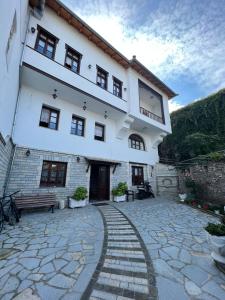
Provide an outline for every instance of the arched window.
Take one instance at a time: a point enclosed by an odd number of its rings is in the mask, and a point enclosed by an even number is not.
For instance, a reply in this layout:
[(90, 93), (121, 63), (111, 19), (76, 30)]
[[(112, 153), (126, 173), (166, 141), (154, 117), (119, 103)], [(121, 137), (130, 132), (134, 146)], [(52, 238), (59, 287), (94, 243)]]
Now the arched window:
[(144, 141), (139, 135), (135, 134), (131, 134), (129, 137), (129, 147), (132, 148), (139, 150), (145, 150), (145, 146)]

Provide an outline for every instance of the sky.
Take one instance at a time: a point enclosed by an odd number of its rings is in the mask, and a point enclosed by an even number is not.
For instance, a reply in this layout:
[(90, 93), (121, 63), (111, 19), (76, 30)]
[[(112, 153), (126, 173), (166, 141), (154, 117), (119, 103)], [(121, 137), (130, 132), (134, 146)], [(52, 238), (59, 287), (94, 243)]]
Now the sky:
[(129, 59), (134, 55), (142, 63), (179, 95), (169, 102), (171, 111), (175, 110), (192, 102), (202, 98), (222, 88), (225, 88), (225, 0), (63, 0), (64, 3), (104, 38)]

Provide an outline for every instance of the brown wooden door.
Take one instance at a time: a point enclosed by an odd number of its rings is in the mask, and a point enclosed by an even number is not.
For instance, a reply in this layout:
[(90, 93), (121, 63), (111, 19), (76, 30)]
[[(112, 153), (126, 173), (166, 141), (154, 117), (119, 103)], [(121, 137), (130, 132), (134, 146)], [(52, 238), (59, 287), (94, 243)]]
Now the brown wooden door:
[(110, 169), (108, 165), (94, 164), (93, 163), (91, 167), (90, 186), (90, 200), (94, 200), (98, 201), (105, 200), (109, 200), (109, 193), (110, 173)]

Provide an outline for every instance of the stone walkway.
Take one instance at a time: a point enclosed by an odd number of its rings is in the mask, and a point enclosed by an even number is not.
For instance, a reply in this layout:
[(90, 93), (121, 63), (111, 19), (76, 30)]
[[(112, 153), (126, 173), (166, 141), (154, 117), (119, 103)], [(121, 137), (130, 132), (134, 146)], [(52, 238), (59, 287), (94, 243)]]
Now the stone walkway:
[(31, 300), (43, 299), (41, 300), (74, 299), (80, 299), (83, 292), (87, 286), (94, 272), (100, 257), (103, 242), (104, 232), (103, 224), (101, 216), (98, 210), (94, 207), (90, 205), (82, 209), (75, 209), (55, 210), (54, 214), (49, 212), (31, 213), (22, 216), (21, 221), (15, 227), (7, 226), (0, 235), (0, 248), (9, 249), (9, 256), (4, 259), (0, 260), (0, 300), (22, 299)]
[(157, 299), (157, 291), (155, 287), (155, 281), (153, 267), (147, 250), (139, 234), (136, 229), (126, 216), (110, 205), (99, 206), (104, 221), (105, 231), (104, 245), (101, 258), (91, 281), (87, 289), (83, 295), (82, 300), (88, 299), (93, 300), (101, 299), (105, 300), (140, 299)]
[(157, 298), (157, 288), (159, 300), (225, 300), (225, 275), (216, 268), (210, 256), (210, 249), (204, 228), (207, 223), (217, 221), (217, 219), (187, 206), (179, 204), (171, 200), (157, 198), (126, 203), (112, 203), (108, 205), (96, 207), (90, 205), (81, 209), (74, 209), (56, 210), (54, 214), (47, 212), (39, 212), (23, 215), (20, 223), (13, 227), (7, 226), (0, 235), (0, 247), (9, 252), (0, 262), (0, 300), (6, 300), (41, 300), (110, 299), (114, 300), (137, 299), (152, 299)]
[(119, 208), (133, 223), (144, 241), (154, 266), (158, 291), (159, 300), (182, 300), (191, 299), (214, 300), (225, 300), (225, 275), (216, 268), (210, 256), (210, 248), (204, 228), (208, 222), (216, 222), (218, 219), (185, 205), (179, 204), (171, 200), (157, 198), (126, 203), (112, 204)]

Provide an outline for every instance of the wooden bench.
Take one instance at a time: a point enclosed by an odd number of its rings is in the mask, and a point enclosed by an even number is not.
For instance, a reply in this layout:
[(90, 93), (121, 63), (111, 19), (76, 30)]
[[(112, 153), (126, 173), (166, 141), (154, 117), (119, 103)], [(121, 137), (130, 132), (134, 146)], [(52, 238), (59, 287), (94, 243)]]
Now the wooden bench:
[(15, 202), (18, 210), (21, 212), (22, 209), (31, 209), (45, 207), (50, 207), (48, 208), (52, 210), (52, 214), (54, 211), (54, 207), (56, 204), (56, 195), (51, 193), (47, 193), (49, 194), (38, 194), (24, 195), (18, 196), (15, 198)]

